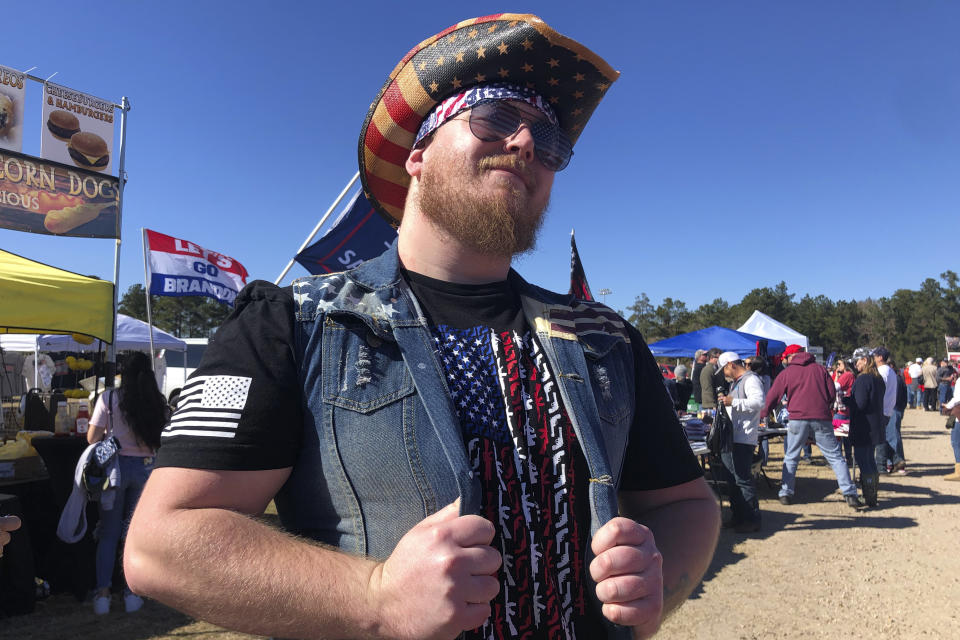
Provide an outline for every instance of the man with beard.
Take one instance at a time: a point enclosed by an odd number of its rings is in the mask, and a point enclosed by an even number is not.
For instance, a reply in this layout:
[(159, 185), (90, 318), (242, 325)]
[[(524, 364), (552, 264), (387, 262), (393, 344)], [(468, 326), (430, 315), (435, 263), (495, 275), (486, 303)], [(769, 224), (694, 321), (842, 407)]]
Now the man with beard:
[(705, 366), (707, 361), (708, 355), (707, 350), (702, 350), (698, 349), (695, 353), (693, 367), (691, 377), (692, 387), (692, 391), (694, 399), (698, 405), (702, 405), (702, 389), (700, 383), (700, 374)]
[[(289, 292), (261, 282), (248, 285), (186, 386), (127, 537), (126, 577), (133, 589), (213, 623), (251, 633), (304, 637), (477, 638), (645, 638), (655, 633), (664, 614), (679, 605), (698, 583), (712, 556), (719, 524), (718, 508), (686, 441), (662, 383), (658, 366), (637, 331), (607, 307), (534, 288), (509, 268), (513, 256), (532, 249), (556, 172), (565, 168), (584, 123), (617, 74), (596, 54), (553, 31), (533, 15), (501, 14), (462, 22), (415, 47), (396, 68), (372, 106), (361, 132), (360, 162), (367, 198), (399, 226), (398, 241), (385, 254), (345, 273), (297, 280)], [(285, 533), (256, 520), (273, 498)], [(527, 74), (523, 84), (484, 81)], [(568, 92), (555, 92), (561, 64)]]

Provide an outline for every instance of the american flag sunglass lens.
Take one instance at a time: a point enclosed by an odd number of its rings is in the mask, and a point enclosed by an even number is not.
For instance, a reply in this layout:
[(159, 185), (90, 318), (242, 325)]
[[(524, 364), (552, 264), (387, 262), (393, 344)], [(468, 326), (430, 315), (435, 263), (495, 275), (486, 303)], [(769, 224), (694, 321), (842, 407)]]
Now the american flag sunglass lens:
[[(492, 102), (477, 105), (471, 110), (470, 119), (471, 131), (477, 138), (488, 142), (505, 139), (517, 131), (524, 120), (523, 114), (516, 108), (508, 104)], [(545, 119), (528, 120), (538, 158), (548, 169), (559, 171), (566, 167), (572, 155), (572, 147), (562, 131)]]

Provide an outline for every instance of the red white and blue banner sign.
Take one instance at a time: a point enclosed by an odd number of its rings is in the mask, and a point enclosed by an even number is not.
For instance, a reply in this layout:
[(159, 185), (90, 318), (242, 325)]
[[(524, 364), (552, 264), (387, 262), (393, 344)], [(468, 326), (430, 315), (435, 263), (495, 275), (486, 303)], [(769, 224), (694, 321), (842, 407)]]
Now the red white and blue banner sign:
[(191, 242), (145, 229), (149, 261), (150, 279), (149, 294), (164, 296), (207, 296), (232, 307), (238, 293), (246, 283), (248, 273), (241, 263), (227, 256), (204, 248)]

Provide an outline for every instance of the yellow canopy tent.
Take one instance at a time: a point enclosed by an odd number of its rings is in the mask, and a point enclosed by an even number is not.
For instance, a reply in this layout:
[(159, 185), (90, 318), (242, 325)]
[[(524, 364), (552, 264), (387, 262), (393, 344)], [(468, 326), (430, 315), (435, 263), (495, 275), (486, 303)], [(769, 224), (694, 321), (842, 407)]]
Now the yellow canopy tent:
[(70, 272), (27, 259), (0, 249), (0, 333), (77, 333), (99, 338), (109, 343), (113, 343), (113, 322), (114, 286), (111, 282)]

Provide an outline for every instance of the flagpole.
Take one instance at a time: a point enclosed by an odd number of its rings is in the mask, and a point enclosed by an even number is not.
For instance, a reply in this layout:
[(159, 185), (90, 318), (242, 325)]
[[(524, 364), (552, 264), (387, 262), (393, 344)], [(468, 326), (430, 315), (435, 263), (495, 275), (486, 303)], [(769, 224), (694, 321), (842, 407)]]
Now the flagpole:
[[(359, 178), (359, 171), (357, 171), (347, 185), (341, 192), (333, 203), (322, 217), (308, 237), (296, 252), (295, 256), (297, 255), (306, 248), (330, 215), (339, 205), (342, 200)], [(295, 262), (294, 256), (289, 262), (273, 284), (279, 285), (283, 279)]]
[(152, 316), (150, 288), (150, 278), (148, 264), (148, 245), (149, 247), (147, 232), (146, 228), (141, 228), (144, 266), (144, 277), (147, 318), (150, 346), (150, 353), (151, 369), (154, 370), (154, 346)]
[(113, 320), (113, 336), (107, 350), (107, 362), (105, 368), (105, 388), (114, 388), (116, 371), (117, 317), (120, 257), (122, 238), (122, 213), (124, 188), (126, 179), (125, 170), (125, 155), (127, 114), (131, 107), (127, 97), (123, 96), (121, 100), (120, 148), (118, 168), (117, 225), (118, 236), (115, 243), (114, 277)]

